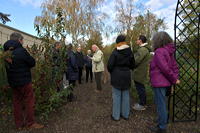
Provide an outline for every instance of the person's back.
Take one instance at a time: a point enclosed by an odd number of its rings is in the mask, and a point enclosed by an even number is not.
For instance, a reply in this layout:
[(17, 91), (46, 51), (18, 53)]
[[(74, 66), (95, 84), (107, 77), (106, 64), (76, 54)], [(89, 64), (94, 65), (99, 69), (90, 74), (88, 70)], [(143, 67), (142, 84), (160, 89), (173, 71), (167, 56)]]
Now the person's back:
[(22, 47), (22, 43), (21, 45), (20, 42), (12, 40), (8, 40), (4, 45), (4, 51), (10, 50), (11, 52), (12, 50), (12, 63), (7, 63), (10, 65), (7, 67), (8, 81), (10, 85), (11, 86), (15, 87), (19, 86), (23, 86), (23, 85), (31, 82), (31, 68), (35, 66), (35, 61), (33, 57), (27, 52), (25, 48)]
[(74, 54), (76, 54), (76, 58), (78, 67), (83, 67), (84, 65), (84, 57), (82, 52), (78, 52), (78, 51)]
[(154, 96), (154, 99), (156, 106), (158, 120), (157, 118), (157, 125), (154, 127), (149, 127), (150, 130), (157, 133), (166, 133), (167, 129), (168, 120), (168, 116), (167, 107), (166, 109), (167, 104), (166, 102), (167, 96), (171, 94), (172, 88), (171, 90), (172, 85), (178, 84), (180, 83), (179, 76), (179, 70), (174, 55), (175, 51), (175, 47), (173, 43), (173, 39), (170, 37), (168, 33), (162, 31), (155, 34), (152, 39), (152, 46), (155, 53), (152, 60), (151, 59), (150, 68), (150, 79), (153, 92)]
[(77, 59), (75, 54), (72, 50), (68, 50), (67, 65), (68, 79), (71, 80), (78, 80), (78, 69), (77, 60), (75, 59)]
[[(130, 70), (133, 69), (134, 65), (134, 61), (133, 54), (130, 47), (127, 45), (122, 45), (124, 46), (117, 47), (113, 52), (111, 56), (113, 56), (113, 58), (111, 57), (108, 63), (108, 70), (111, 74), (111, 83), (115, 88), (126, 89), (130, 87), (131, 83), (132, 82), (128, 82), (131, 81), (131, 74)], [(115, 58), (114, 60), (112, 59)]]
[(128, 120), (130, 111), (130, 101), (129, 90), (131, 86), (131, 71), (134, 67), (135, 62), (133, 53), (132, 53), (131, 49), (127, 43), (126, 42), (126, 36), (122, 35), (119, 35), (116, 40), (116, 47), (113, 51), (108, 61), (107, 68), (111, 75), (111, 84), (113, 88), (112, 91), (113, 104), (112, 107), (112, 113), (111, 118), (116, 121), (120, 120), (120, 116), (121, 117), (126, 120)]
[(77, 79), (78, 81), (78, 67), (77, 63), (76, 56), (72, 49), (73, 49), (73, 48), (72, 44), (69, 44), (67, 54), (68, 55), (67, 58), (67, 68), (66, 79), (69, 81), (69, 85), (71, 85), (74, 87), (69, 87), (70, 92), (67, 98), (71, 103), (76, 98), (73, 93), (73, 88), (75, 87), (75, 83)]
[[(138, 51), (144, 55), (142, 56), (141, 60), (137, 60), (138, 58), (137, 59), (137, 54), (140, 54), (138, 53), (136, 53), (135, 55), (136, 59), (135, 57), (136, 63), (136, 67), (134, 71), (134, 81), (144, 84), (146, 84), (148, 80), (147, 81), (148, 76), (147, 78), (148, 73), (148, 69), (151, 57), (150, 53), (151, 49), (149, 44), (148, 44), (144, 46), (139, 48)], [(142, 54), (138, 55), (140, 56)]]

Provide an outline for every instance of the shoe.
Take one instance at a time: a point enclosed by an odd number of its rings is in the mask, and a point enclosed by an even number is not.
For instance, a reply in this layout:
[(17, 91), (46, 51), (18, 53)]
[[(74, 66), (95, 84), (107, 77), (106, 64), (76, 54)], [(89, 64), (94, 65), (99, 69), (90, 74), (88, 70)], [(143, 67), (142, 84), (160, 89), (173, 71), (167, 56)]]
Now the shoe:
[(24, 127), (20, 127), (15, 130), (20, 131), (27, 129)]
[(118, 120), (116, 119), (111, 115), (111, 120), (115, 121), (119, 121), (119, 118)]
[(77, 97), (72, 93), (68, 95), (67, 100), (70, 102), (76, 101), (77, 99)]
[(129, 118), (126, 118), (121, 115), (120, 116), (121, 118), (125, 120), (129, 120)]
[(100, 93), (100, 91), (96, 89), (95, 90), (96, 93)]
[(139, 104), (135, 104), (133, 107), (134, 110), (141, 111), (146, 110), (145, 106), (143, 106)]
[(33, 125), (28, 126), (27, 130), (28, 129), (39, 129), (44, 128), (44, 125), (43, 125), (36, 123), (31, 124)]
[(155, 127), (147, 127), (152, 131), (150, 132), (159, 133), (167, 133), (166, 129), (162, 129), (157, 126)]

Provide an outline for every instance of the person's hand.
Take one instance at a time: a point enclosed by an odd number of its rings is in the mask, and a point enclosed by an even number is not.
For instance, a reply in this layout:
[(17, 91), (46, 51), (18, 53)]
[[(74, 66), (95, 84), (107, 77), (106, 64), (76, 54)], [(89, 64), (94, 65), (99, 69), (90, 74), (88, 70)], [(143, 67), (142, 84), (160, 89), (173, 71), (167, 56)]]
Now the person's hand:
[(180, 80), (178, 80), (177, 79), (176, 84), (180, 84)]
[(4, 59), (9, 63), (12, 64), (12, 60), (13, 59), (9, 58)]
[(88, 56), (92, 61), (93, 58), (89, 56)]

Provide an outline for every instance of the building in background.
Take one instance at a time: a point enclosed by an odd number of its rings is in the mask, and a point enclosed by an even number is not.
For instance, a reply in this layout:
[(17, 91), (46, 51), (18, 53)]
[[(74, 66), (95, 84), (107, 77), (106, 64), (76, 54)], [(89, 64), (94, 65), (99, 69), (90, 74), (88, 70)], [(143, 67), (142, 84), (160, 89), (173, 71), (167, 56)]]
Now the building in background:
[(0, 23), (0, 44), (4, 44), (6, 41), (10, 39), (10, 34), (14, 32), (16, 32), (21, 33), (24, 38), (24, 46), (25, 48), (28, 44), (28, 46), (32, 46), (34, 44), (40, 44), (41, 42), (41, 40), (37, 37), (32, 35), (19, 30), (8, 26)]

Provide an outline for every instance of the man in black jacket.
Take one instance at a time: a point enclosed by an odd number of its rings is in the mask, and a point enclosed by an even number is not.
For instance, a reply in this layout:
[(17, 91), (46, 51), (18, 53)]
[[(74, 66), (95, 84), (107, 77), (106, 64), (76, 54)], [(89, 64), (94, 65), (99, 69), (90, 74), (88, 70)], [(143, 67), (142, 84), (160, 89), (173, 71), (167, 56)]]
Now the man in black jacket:
[(84, 58), (83, 54), (81, 50), (81, 47), (78, 47), (77, 50), (76, 55), (76, 59), (78, 67), (79, 75), (79, 84), (81, 84), (82, 73), (84, 64)]
[[(7, 68), (7, 73), (9, 85), (12, 87), (13, 91), (13, 99), (14, 113), (15, 123), (17, 128), (20, 129), (24, 127), (29, 128), (41, 128), (44, 126), (35, 122), (34, 117), (34, 107), (35, 99), (31, 81), (31, 68), (35, 66), (35, 61), (33, 57), (28, 53), (26, 49), (22, 47), (23, 41), (23, 36), (19, 33), (13, 32), (10, 36), (10, 40), (7, 41), (4, 45), (4, 51), (6, 51), (10, 50), (12, 53), (12, 57), (5, 60), (7, 61), (9, 65)], [(24, 114), (23, 111), (23, 104), (24, 106)], [(25, 113), (25, 120), (23, 117)]]

